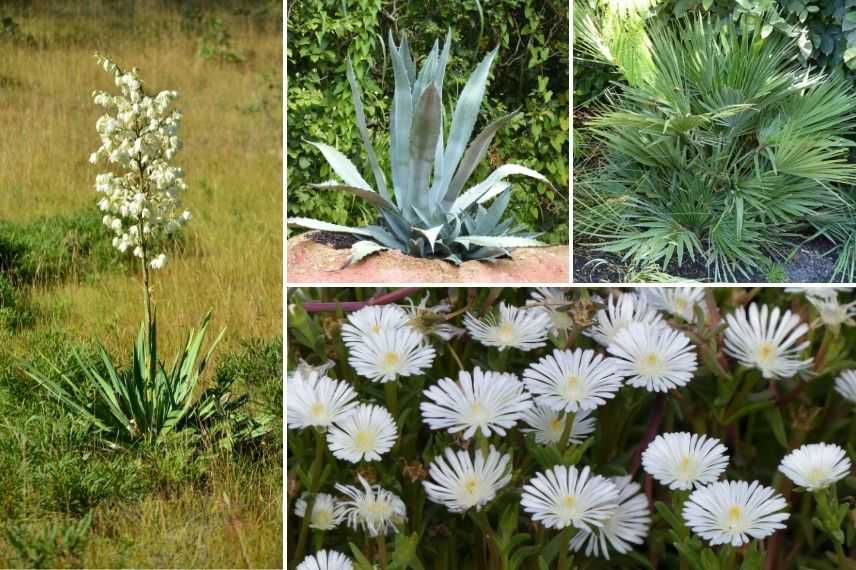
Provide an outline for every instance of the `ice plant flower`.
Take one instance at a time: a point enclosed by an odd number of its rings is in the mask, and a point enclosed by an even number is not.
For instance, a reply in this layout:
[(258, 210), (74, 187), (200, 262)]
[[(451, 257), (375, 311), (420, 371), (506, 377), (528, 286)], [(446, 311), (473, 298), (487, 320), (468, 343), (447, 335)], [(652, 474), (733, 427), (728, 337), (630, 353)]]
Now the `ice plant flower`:
[(726, 468), (729, 460), (726, 448), (718, 439), (702, 435), (683, 432), (661, 434), (656, 437), (642, 454), (642, 464), (645, 471), (659, 482), (674, 490), (687, 490), (717, 481)]
[[(550, 445), (559, 443), (563, 434), (566, 423), (567, 414), (539, 403), (536, 399), (536, 404), (528, 408), (524, 413), (523, 420), (530, 427), (520, 429), (525, 433), (533, 433), (536, 443)], [(580, 411), (573, 416), (573, 422), (570, 433), (568, 443), (573, 444), (581, 443), (594, 432), (596, 420), (589, 411)]]
[(358, 374), (375, 382), (384, 383), (403, 377), (419, 375), (432, 366), (436, 353), (433, 347), (425, 343), (423, 335), (409, 328), (383, 330), (376, 334), (364, 334), (348, 344), (350, 364)]
[(471, 336), (485, 346), (497, 347), (501, 351), (507, 348), (515, 348), (523, 351), (527, 351), (544, 346), (551, 327), (549, 316), (543, 312), (530, 308), (519, 308), (500, 302), (498, 314), (489, 314), (481, 321), (469, 313), (465, 315), (464, 324)]
[(835, 381), (835, 390), (846, 399), (853, 403), (856, 403), (856, 370), (843, 370)]
[(446, 322), (446, 317), (451, 311), (451, 305), (445, 302), (430, 306), (426, 305), (430, 295), (426, 295), (417, 306), (412, 303), (403, 309), (407, 312), (406, 325), (426, 336), (436, 336), (446, 342), (465, 333), (464, 329), (452, 325)]
[(510, 456), (499, 452), (491, 445), (486, 458), (480, 449), (475, 452), (475, 461), (466, 450), (456, 452), (450, 448), (446, 448), (444, 454), (435, 458), (429, 468), (429, 480), (422, 481), (429, 501), (443, 505), (452, 513), (460, 513), (473, 508), (478, 511), (496, 497), (497, 492), (507, 485), (511, 481)]
[(393, 417), (385, 408), (376, 405), (360, 404), (349, 414), (342, 419), (337, 421), (327, 432), (327, 440), (329, 448), (335, 457), (354, 463), (362, 461), (377, 461), (392, 448), (398, 436), (398, 431)]
[(686, 334), (662, 324), (634, 323), (619, 332), (607, 349), (612, 356), (611, 360), (618, 375), (624, 377), (627, 384), (654, 392), (666, 392), (672, 389), (684, 386), (691, 381), (697, 368), (697, 360), (695, 350)]
[(405, 503), (398, 496), (378, 485), (370, 485), (362, 476), (358, 476), (361, 487), (337, 484), (335, 488), (349, 498), (342, 500), (346, 519), (350, 527), (355, 530), (364, 530), (372, 537), (385, 535), (401, 526), (407, 519)]
[(634, 322), (654, 324), (662, 323), (662, 318), (659, 313), (651, 308), (645, 299), (632, 293), (623, 293), (617, 296), (609, 296), (606, 303), (606, 307), (597, 311), (593, 325), (582, 332), (603, 346), (607, 346), (611, 343), (618, 332)]
[(766, 304), (760, 308), (753, 302), (748, 308), (739, 308), (734, 312), (726, 316), (727, 328), (725, 332), (725, 351), (745, 366), (759, 369), (765, 379), (778, 379), (789, 378), (806, 369), (811, 365), (812, 359), (800, 359), (799, 353), (810, 345), (807, 341), (798, 342), (808, 331), (808, 326), (800, 321), (799, 317), (790, 311), (782, 312), (777, 306), (771, 310)]
[(286, 409), (287, 426), (292, 429), (304, 429), (310, 427), (325, 429), (334, 422), (348, 415), (356, 406), (357, 394), (348, 383), (334, 380), (325, 375), (321, 370), (300, 366), (287, 378), (286, 385), (287, 400)]
[(537, 288), (530, 293), (530, 299), (526, 305), (533, 310), (541, 312), (549, 317), (552, 333), (556, 334), (573, 329), (574, 323), (568, 312), (568, 307), (571, 303), (562, 289), (551, 287), (545, 287), (541, 288)]
[(811, 492), (827, 488), (848, 475), (851, 467), (851, 463), (844, 449), (837, 445), (825, 443), (817, 443), (804, 445), (785, 456), (779, 466), (779, 470), (795, 484)]
[(614, 397), (621, 386), (621, 378), (615, 363), (592, 350), (575, 349), (562, 351), (556, 350), (530, 365), (523, 373), (523, 381), (530, 393), (541, 403), (554, 409), (575, 412), (579, 410), (592, 410)]
[(806, 299), (815, 307), (818, 312), (818, 318), (820, 322), (836, 331), (838, 331), (842, 325), (852, 326), (856, 325), (856, 301), (848, 303), (840, 303), (836, 293), (829, 296), (816, 296), (806, 295)]
[(592, 474), (587, 466), (580, 470), (576, 467), (559, 465), (544, 472), (539, 472), (523, 487), (521, 504), (526, 512), (532, 515), (533, 520), (540, 522), (548, 528), (562, 529), (572, 525), (578, 529), (590, 531), (602, 526), (607, 519), (615, 513), (619, 502), (619, 492), (615, 485), (604, 477)]
[(585, 547), (586, 556), (599, 556), (608, 560), (610, 548), (621, 554), (629, 552), (636, 545), (642, 544), (647, 536), (650, 528), (651, 518), (647, 500), (640, 487), (629, 475), (609, 478), (619, 491), (619, 503), (615, 512), (605, 520), (602, 526), (593, 531), (581, 531), (574, 535), (570, 543), (570, 549), (576, 552)]
[(307, 557), (297, 566), (296, 570), (353, 570), (353, 563), (348, 557), (336, 551), (328, 550), (321, 550), (316, 553)]
[[(338, 500), (331, 495), (323, 493), (318, 493), (315, 497), (312, 508), (309, 526), (314, 529), (321, 530), (331, 530), (337, 527), (341, 523), (344, 518), (344, 507), (340, 504)], [(295, 501), (294, 514), (301, 518), (305, 518), (308, 505), (307, 495), (304, 495)]]
[(705, 293), (703, 288), (697, 287), (647, 287), (637, 289), (642, 297), (653, 307), (679, 317), (688, 322), (694, 321), (696, 307), (700, 307), (705, 314)]
[(342, 325), (341, 336), (346, 345), (362, 343), (366, 337), (376, 337), (387, 331), (395, 331), (407, 325), (408, 318), (407, 313), (399, 306), (391, 304), (380, 306), (366, 306), (348, 315), (347, 322)]
[(152, 268), (162, 268), (166, 261), (166, 254), (158, 250), (161, 241), (183, 226), (191, 217), (189, 212), (181, 209), (181, 196), (186, 190), (183, 170), (170, 163), (181, 146), (178, 132), (181, 122), (181, 112), (169, 108), (178, 95), (175, 91), (162, 91), (153, 97), (147, 93), (136, 69), (125, 71), (107, 57), (96, 56), (99, 66), (112, 75), (120, 93), (116, 95), (101, 91), (93, 92), (93, 102), (107, 112), (96, 121), (96, 129), (102, 143), (90, 157), (91, 164), (105, 161), (115, 167), (116, 172), (99, 173), (96, 177), (95, 189), (102, 196), (97, 205), (103, 213), (103, 223), (114, 233), (113, 246), (123, 253), (128, 251)]
[(688, 527), (695, 533), (713, 545), (729, 544), (737, 548), (753, 539), (763, 539), (773, 534), (776, 530), (785, 528), (784, 522), (789, 518), (789, 513), (783, 512), (787, 507), (787, 501), (773, 489), (762, 485), (757, 480), (750, 483), (743, 481), (719, 481), (707, 486), (700, 487), (691, 494), (684, 506), (683, 517)]
[(425, 423), (433, 430), (445, 429), (452, 433), (463, 432), (463, 437), (469, 439), (479, 432), (487, 438), (493, 433), (503, 436), (522, 418), (526, 410), (532, 405), (531, 398), (515, 375), (510, 373), (483, 371), (477, 367), (471, 372), (460, 370), (457, 381), (447, 378), (441, 379), (423, 392), (425, 400), (421, 403), (420, 408)]

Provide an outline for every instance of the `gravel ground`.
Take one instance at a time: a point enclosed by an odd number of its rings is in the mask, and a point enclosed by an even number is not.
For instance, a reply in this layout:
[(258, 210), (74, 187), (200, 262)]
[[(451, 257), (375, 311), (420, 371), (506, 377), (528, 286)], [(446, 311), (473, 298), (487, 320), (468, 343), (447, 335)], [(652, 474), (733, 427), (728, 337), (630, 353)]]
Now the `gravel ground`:
[[(835, 257), (823, 255), (832, 247), (826, 239), (817, 239), (801, 245), (790, 261), (781, 264), (787, 278), (780, 282), (793, 283), (823, 283), (831, 281), (835, 262)], [(609, 283), (623, 282), (628, 272), (628, 266), (619, 256), (575, 245), (573, 263), (574, 281), (578, 283)], [(674, 259), (664, 271), (670, 275), (698, 281), (711, 281), (705, 266), (701, 262), (678, 264)], [(761, 283), (768, 282), (768, 275), (756, 272), (748, 278), (738, 275), (733, 282), (742, 283), (756, 282)]]

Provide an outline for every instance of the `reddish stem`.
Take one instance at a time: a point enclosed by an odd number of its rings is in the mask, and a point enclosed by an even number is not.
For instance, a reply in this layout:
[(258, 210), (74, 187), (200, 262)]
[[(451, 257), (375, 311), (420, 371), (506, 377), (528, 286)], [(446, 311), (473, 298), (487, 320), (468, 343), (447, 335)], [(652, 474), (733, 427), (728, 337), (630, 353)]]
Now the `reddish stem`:
[(324, 302), (316, 301), (310, 301), (303, 304), (304, 310), (308, 313), (342, 310), (345, 311), (355, 311), (368, 306), (389, 304), (410, 296), (423, 289), (419, 287), (410, 287), (408, 288), (401, 288), (382, 295), (378, 295), (365, 301)]
[(643, 438), (634, 454), (631, 464), (629, 472), (631, 476), (635, 476), (641, 464), (641, 455), (656, 435), (665, 414), (665, 393), (658, 393), (655, 400), (646, 432)]

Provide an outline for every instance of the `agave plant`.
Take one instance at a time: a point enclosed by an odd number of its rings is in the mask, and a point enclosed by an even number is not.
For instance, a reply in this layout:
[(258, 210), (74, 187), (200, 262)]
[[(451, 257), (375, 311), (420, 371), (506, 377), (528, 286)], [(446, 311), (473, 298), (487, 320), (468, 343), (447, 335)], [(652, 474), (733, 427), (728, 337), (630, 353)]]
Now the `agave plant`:
[(347, 76), (351, 86), (358, 128), (375, 181), (374, 188), (369, 184), (350, 160), (334, 148), (319, 142), (310, 143), (320, 150), (340, 180), (312, 185), (316, 188), (349, 192), (375, 206), (379, 212), (378, 223), (358, 228), (343, 226), (305, 218), (288, 218), (287, 224), (311, 229), (349, 233), (363, 238), (353, 245), (350, 263), (383, 249), (396, 249), (416, 257), (439, 257), (455, 263), (473, 259), (489, 260), (508, 255), (510, 248), (543, 245), (536, 236), (503, 217), (511, 196), (511, 185), (506, 179), (513, 175), (523, 175), (548, 183), (545, 177), (532, 169), (514, 164), (499, 165), (485, 180), (468, 186), (471, 175), (484, 157), (495, 134), (512, 119), (515, 113), (504, 116), (487, 125), (476, 138), (469, 143), (485, 91), (489, 71), (497, 52), (496, 48), (485, 57), (470, 76), (457, 101), (447, 139), (444, 135), (443, 81), (451, 46), (451, 32), (447, 35), (442, 50), (437, 41), (418, 72), (405, 37), (397, 47), (390, 32), (388, 40), (394, 75), (394, 93), (390, 115), (390, 137), (391, 189), (377, 157), (367, 126), (361, 100), (361, 91), (349, 59), (347, 66)]
[[(593, 180), (576, 185), (582, 190), (575, 198), (576, 235), (591, 238), (605, 251), (617, 253), (637, 265), (681, 263), (685, 257), (705, 262), (712, 277), (726, 279), (765, 270), (772, 259), (782, 259), (810, 227), (844, 205), (843, 188), (856, 182), (856, 166), (847, 161), (852, 142), (848, 138), (856, 125), (856, 98), (847, 80), (804, 69), (799, 63), (797, 43), (781, 34), (698, 17), (648, 25), (642, 49), (651, 63), (613, 98), (590, 124), (590, 132), (604, 149), (604, 159), (591, 173)], [(592, 51), (606, 51), (611, 59), (632, 57), (632, 49), (609, 50), (610, 39), (601, 37), (588, 42)], [(589, 19), (586, 34), (598, 33)]]

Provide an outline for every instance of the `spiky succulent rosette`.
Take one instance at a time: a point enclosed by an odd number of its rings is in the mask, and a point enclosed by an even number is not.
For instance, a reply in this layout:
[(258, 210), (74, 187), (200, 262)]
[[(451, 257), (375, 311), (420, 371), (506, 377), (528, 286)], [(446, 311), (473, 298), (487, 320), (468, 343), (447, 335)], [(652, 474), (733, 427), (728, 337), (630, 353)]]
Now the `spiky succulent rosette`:
[(351, 248), (350, 264), (384, 249), (396, 249), (415, 257), (437, 257), (456, 263), (468, 260), (488, 260), (508, 255), (512, 248), (544, 245), (504, 215), (511, 196), (511, 184), (505, 179), (515, 175), (527, 176), (549, 184), (544, 175), (516, 163), (499, 166), (481, 182), (469, 184), (470, 177), (486, 154), (495, 134), (515, 116), (514, 112), (490, 123), (470, 142), (486, 87), (489, 71), (498, 49), (491, 51), (474, 70), (461, 92), (454, 110), (448, 136), (444, 137), (443, 81), (451, 47), (450, 31), (442, 48), (437, 41), (418, 71), (405, 37), (397, 47), (391, 34), (388, 41), (394, 76), (394, 93), (390, 114), (390, 156), (392, 184), (390, 189), (371, 141), (361, 100), (361, 91), (349, 60), (347, 69), (359, 131), (374, 178), (374, 187), (363, 177), (352, 162), (335, 148), (319, 142), (311, 142), (324, 156), (339, 180), (316, 184), (314, 188), (351, 193), (379, 209), (377, 223), (358, 228), (338, 225), (307, 218), (288, 218), (288, 225), (324, 231), (349, 233), (361, 237)]

